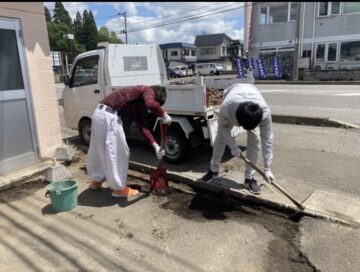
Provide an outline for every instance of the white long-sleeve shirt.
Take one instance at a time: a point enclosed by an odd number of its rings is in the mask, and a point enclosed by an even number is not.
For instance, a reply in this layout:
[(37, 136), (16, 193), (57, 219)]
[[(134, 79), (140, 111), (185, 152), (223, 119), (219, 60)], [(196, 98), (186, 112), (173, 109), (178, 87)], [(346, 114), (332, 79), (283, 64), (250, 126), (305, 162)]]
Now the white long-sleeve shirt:
[(236, 112), (239, 104), (246, 101), (250, 101), (259, 105), (263, 111), (263, 116), (259, 125), (263, 157), (265, 166), (270, 166), (272, 161), (272, 146), (273, 140), (272, 125), (271, 112), (266, 102), (256, 87), (250, 84), (234, 84), (226, 89), (224, 92), (224, 97), (220, 109), (218, 120), (218, 133), (221, 133), (224, 139), (226, 144), (230, 147), (232, 154), (236, 154), (238, 152), (238, 148), (231, 134), (232, 126), (240, 126), (236, 119)]

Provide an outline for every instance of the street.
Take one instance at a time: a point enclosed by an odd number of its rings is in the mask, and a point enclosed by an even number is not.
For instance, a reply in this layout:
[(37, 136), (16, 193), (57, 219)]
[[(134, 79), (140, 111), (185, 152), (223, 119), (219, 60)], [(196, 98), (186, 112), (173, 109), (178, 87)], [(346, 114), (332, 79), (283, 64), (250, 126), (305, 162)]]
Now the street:
[(294, 115), (309, 117), (313, 117), (332, 118), (358, 125), (360, 124), (360, 90), (358, 85), (304, 85), (300, 84), (294, 85), (273, 85), (255, 84), (259, 89), (268, 103), (271, 109), (273, 114)]

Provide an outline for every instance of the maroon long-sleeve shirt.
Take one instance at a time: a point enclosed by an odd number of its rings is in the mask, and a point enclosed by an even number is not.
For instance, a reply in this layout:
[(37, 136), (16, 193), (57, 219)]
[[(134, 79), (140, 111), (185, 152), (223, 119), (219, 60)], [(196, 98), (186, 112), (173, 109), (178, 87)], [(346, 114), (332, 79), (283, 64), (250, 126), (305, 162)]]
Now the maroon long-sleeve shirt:
[(155, 93), (150, 87), (142, 85), (137, 86), (127, 87), (119, 89), (114, 90), (108, 95), (100, 101), (100, 103), (108, 106), (117, 111), (122, 120), (131, 119), (135, 120), (142, 134), (149, 143), (153, 144), (155, 141), (151, 133), (145, 126), (145, 113), (148, 108), (155, 116), (161, 117), (165, 114), (160, 105), (155, 99)]

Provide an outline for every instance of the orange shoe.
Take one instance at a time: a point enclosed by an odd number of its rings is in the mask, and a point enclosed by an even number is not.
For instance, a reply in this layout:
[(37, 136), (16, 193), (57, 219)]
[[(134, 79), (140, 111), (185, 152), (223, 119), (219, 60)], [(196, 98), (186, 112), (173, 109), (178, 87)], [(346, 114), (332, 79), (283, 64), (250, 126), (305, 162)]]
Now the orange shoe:
[(93, 190), (97, 190), (101, 188), (103, 183), (104, 182), (100, 182), (92, 181), (89, 186), (89, 188), (91, 188)]
[(126, 186), (125, 189), (121, 190), (115, 190), (112, 192), (112, 196), (118, 198), (127, 198), (137, 196), (139, 193), (139, 191), (135, 189), (129, 188), (131, 187)]

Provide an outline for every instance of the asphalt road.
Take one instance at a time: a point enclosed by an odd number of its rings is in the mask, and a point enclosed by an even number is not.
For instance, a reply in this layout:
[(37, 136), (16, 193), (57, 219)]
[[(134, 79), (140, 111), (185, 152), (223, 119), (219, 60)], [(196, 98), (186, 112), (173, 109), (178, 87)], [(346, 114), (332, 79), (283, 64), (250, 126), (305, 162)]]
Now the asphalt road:
[(273, 113), (273, 114), (296, 115), (310, 117), (315, 117), (332, 118), (359, 125), (360, 123), (360, 88), (356, 85), (286, 85), (282, 84), (276, 85), (272, 85), (258, 84), (257, 86), (268, 103)]

